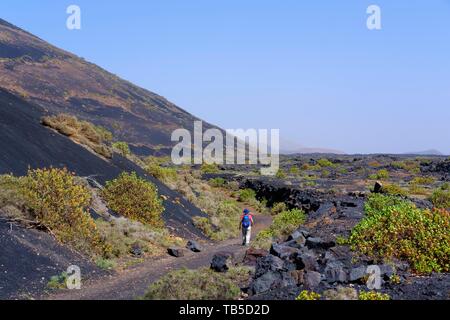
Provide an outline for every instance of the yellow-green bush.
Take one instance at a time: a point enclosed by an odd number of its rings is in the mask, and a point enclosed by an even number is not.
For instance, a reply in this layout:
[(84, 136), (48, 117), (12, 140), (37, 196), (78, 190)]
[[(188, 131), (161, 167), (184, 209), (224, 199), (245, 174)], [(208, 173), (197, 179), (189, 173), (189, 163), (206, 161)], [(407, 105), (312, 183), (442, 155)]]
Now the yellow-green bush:
[(250, 189), (242, 189), (244, 190), (240, 190), (239, 195), (239, 201), (244, 202), (248, 202), (256, 199), (256, 193), (254, 190)]
[(65, 169), (53, 169), (48, 169), (30, 170), (24, 181), (23, 189), (24, 195), (27, 200), (27, 205), (38, 222), (46, 227), (62, 242), (70, 245), (76, 249), (89, 254), (93, 253), (103, 255), (108, 255), (111, 249), (105, 244), (96, 227), (95, 223), (86, 210), (90, 203), (91, 199), (91, 195), (88, 189), (84, 186), (76, 183), (74, 179), (74, 175)]
[(415, 185), (428, 185), (433, 184), (436, 180), (435, 178), (431, 176), (426, 176), (428, 177), (415, 177), (410, 183), (410, 184)]
[(159, 180), (163, 182), (168, 182), (173, 181), (177, 179), (177, 173), (176, 169), (173, 168), (163, 167), (161, 165), (154, 163), (147, 165), (145, 168), (148, 173)]
[(285, 179), (287, 175), (286, 174), (283, 169), (279, 169), (276, 174), (276, 177), (279, 179)]
[(269, 229), (263, 231), (258, 234), (255, 240), (254, 247), (266, 248), (273, 239), (281, 237), (288, 235), (298, 228), (302, 224), (304, 223), (306, 218), (305, 213), (301, 210), (297, 209), (293, 209), (282, 212), (275, 217), (273, 222)]
[(215, 212), (210, 213), (209, 218), (203, 218), (199, 217), (194, 219), (196, 226), (206, 234), (210, 239), (219, 241), (238, 236), (239, 233), (238, 226), (241, 210), (238, 206), (236, 202), (230, 200), (226, 200), (219, 203)]
[(320, 167), (325, 168), (329, 167), (328, 168), (336, 166), (333, 164), (335, 163), (333, 163), (329, 160), (325, 158), (323, 158), (319, 160), (318, 159), (317, 163)]
[(368, 292), (364, 291), (361, 291), (359, 294), (359, 300), (368, 301), (368, 300), (375, 301), (384, 301), (391, 300), (390, 296), (387, 294), (385, 294), (373, 291)]
[(117, 219), (110, 221), (105, 221), (98, 219), (96, 224), (100, 233), (104, 238), (106, 242), (111, 248), (113, 257), (122, 257), (130, 254), (132, 247), (137, 244), (141, 247), (144, 253), (154, 256), (164, 254), (167, 248), (173, 245), (181, 245), (176, 238), (172, 237), (166, 228), (155, 228), (141, 223), (137, 221), (133, 221), (128, 219)]
[(79, 143), (90, 148), (95, 152), (107, 158), (111, 158), (112, 153), (107, 144), (112, 141), (112, 133), (103, 127), (95, 125), (86, 121), (82, 121), (71, 115), (65, 114), (58, 114), (60, 115), (43, 117), (42, 122), (44, 125), (54, 129), (60, 133), (69, 137)]
[(389, 179), (390, 175), (388, 170), (384, 169), (380, 169), (376, 174), (373, 174), (369, 176), (369, 179), (374, 180), (382, 180)]
[[(151, 285), (144, 297), (145, 300), (234, 300), (240, 297), (240, 289), (238, 283), (242, 276), (238, 276), (231, 270), (226, 273), (218, 273), (208, 269), (205, 268), (197, 270), (192, 270), (184, 269), (170, 272), (160, 279)], [(244, 273), (245, 278), (249, 278), (249, 270), (241, 269), (237, 274)]]
[(321, 296), (320, 294), (310, 291), (305, 290), (301, 292), (296, 299), (298, 301), (309, 301), (320, 300)]
[(129, 146), (126, 142), (122, 142), (120, 141), (112, 144), (113, 149), (114, 149), (118, 152), (123, 156), (125, 157), (130, 155), (131, 153)]
[(434, 191), (430, 198), (431, 201), (436, 208), (446, 209), (450, 209), (450, 191), (445, 184), (444, 186)]
[(401, 169), (405, 170), (411, 173), (416, 174), (420, 172), (420, 163), (419, 161), (411, 160), (406, 160), (404, 161), (400, 161), (394, 162), (391, 164), (394, 168)]
[(446, 210), (425, 210), (419, 209), (412, 203), (395, 197), (375, 194), (368, 199), (365, 207), (366, 217), (354, 228), (348, 241), (352, 249), (378, 260), (387, 260), (395, 258), (408, 261), (414, 270), (420, 273), (441, 272), (448, 272), (450, 268), (450, 235), (448, 231), (450, 227), (450, 212)]
[(208, 164), (204, 163), (201, 167), (201, 169), (200, 169), (203, 174), (214, 173), (218, 173), (219, 171), (218, 165), (216, 164)]
[(300, 169), (296, 166), (292, 166), (289, 170), (289, 173), (292, 175), (298, 175), (300, 173)]
[(217, 188), (224, 187), (226, 184), (226, 180), (222, 178), (218, 177), (218, 178), (211, 179), (209, 180), (209, 184), (213, 187)]
[(271, 211), (271, 212), (273, 215), (277, 215), (283, 212), (288, 210), (288, 208), (286, 204), (281, 202), (282, 203), (275, 203), (272, 208)]
[(161, 216), (164, 209), (162, 202), (158, 194), (158, 191), (155, 185), (148, 181), (138, 177), (136, 173), (129, 173), (123, 172), (117, 179), (107, 182), (102, 194), (109, 208), (126, 217), (143, 223), (158, 227), (164, 226)]
[(406, 196), (408, 195), (408, 191), (399, 186), (395, 184), (387, 184), (383, 186), (382, 191), (384, 193), (388, 195), (401, 196)]
[(12, 175), (2, 175), (0, 178), (0, 209), (2, 209), (2, 214), (10, 218), (26, 218), (26, 214), (25, 210), (26, 200), (23, 194), (23, 187), (24, 179), (15, 177)]

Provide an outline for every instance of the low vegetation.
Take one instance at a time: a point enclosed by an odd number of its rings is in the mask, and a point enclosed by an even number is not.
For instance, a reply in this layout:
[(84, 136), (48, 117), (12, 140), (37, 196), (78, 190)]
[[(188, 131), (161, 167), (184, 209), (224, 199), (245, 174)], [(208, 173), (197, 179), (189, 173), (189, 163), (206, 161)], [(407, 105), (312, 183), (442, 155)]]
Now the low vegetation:
[(112, 146), (113, 150), (125, 157), (130, 156), (131, 154), (131, 152), (129, 146), (126, 142), (119, 141), (112, 144)]
[(235, 300), (239, 298), (241, 290), (239, 286), (250, 278), (251, 272), (249, 268), (241, 267), (237, 268), (232, 268), (226, 273), (218, 273), (206, 268), (195, 270), (184, 269), (170, 272), (162, 278), (151, 285), (143, 299), (148, 300)]
[(96, 222), (97, 227), (102, 236), (111, 249), (111, 258), (120, 258), (131, 254), (133, 247), (137, 246), (141, 248), (144, 254), (153, 255), (163, 254), (167, 248), (174, 245), (177, 246), (182, 244), (180, 238), (173, 237), (166, 228), (153, 227), (139, 222), (121, 218), (108, 221), (99, 219)]
[(215, 211), (206, 218), (198, 217), (194, 218), (194, 221), (197, 227), (205, 233), (209, 237), (214, 240), (223, 240), (235, 237), (239, 234), (238, 226), (240, 214), (242, 210), (235, 201), (229, 200), (222, 200), (218, 205)]
[(286, 204), (281, 202), (282, 203), (275, 203), (272, 207), (271, 211), (272, 215), (277, 215), (283, 212), (288, 210), (288, 208)]
[(162, 203), (162, 199), (158, 196), (158, 191), (155, 185), (148, 181), (138, 177), (136, 173), (129, 173), (123, 172), (117, 179), (107, 182), (105, 187), (102, 192), (102, 195), (110, 209), (127, 218), (141, 222), (141, 223), (156, 227), (163, 227), (163, 222), (161, 216), (164, 209)]
[(244, 191), (244, 199), (246, 193), (251, 194), (245, 199), (249, 202), (239, 203), (239, 183), (227, 182), (221, 178), (217, 178), (207, 181), (201, 180), (201, 172), (193, 170), (189, 167), (177, 169), (177, 179), (166, 184), (172, 189), (177, 191), (187, 200), (207, 214), (207, 217), (198, 217), (194, 219), (194, 224), (213, 240), (223, 240), (239, 236), (239, 231), (238, 226), (243, 207), (250, 203), (252, 207), (261, 212), (266, 211), (265, 204), (256, 200), (254, 192)]
[(217, 164), (206, 164), (206, 163), (202, 165), (200, 171), (204, 174), (208, 174), (217, 173), (219, 172), (219, 168)]
[(269, 248), (273, 240), (283, 237), (288, 235), (297, 229), (300, 225), (304, 223), (306, 218), (305, 214), (302, 210), (296, 209), (291, 210), (283, 211), (275, 217), (273, 222), (271, 226), (266, 230), (261, 231), (257, 236), (253, 246), (259, 248)]
[(61, 273), (61, 274), (54, 276), (51, 277), (47, 284), (47, 288), (51, 290), (58, 290), (65, 289), (67, 288), (67, 284), (68, 274), (65, 272)]
[(381, 169), (376, 173), (369, 176), (369, 179), (372, 180), (384, 180), (389, 179), (390, 176), (389, 171), (385, 169)]
[(330, 160), (323, 158), (319, 160), (318, 159), (317, 164), (322, 168), (330, 168), (335, 167), (335, 166), (334, 162), (333, 164)]
[(310, 301), (319, 300), (321, 299), (321, 295), (311, 291), (305, 290), (301, 292), (296, 299), (298, 301)]
[(66, 114), (58, 114), (60, 115), (43, 117), (42, 122), (44, 125), (53, 129), (79, 143), (89, 148), (101, 156), (108, 158), (112, 158), (112, 151), (109, 145), (113, 138), (112, 133), (103, 127), (95, 125), (86, 121), (79, 120), (74, 116)]
[(447, 183), (442, 186), (434, 191), (430, 198), (431, 201), (436, 208), (445, 209), (450, 209), (450, 185)]
[(450, 268), (450, 235), (448, 231), (450, 226), (450, 211), (442, 209), (429, 210), (418, 209), (413, 203), (396, 197), (376, 194), (370, 197), (365, 205), (366, 216), (353, 230), (348, 241), (352, 249), (378, 260), (390, 260), (394, 258), (407, 261), (415, 271), (420, 273), (441, 272), (448, 272)]
[(359, 300), (368, 301), (366, 300), (375, 301), (384, 301), (391, 300), (390, 296), (387, 294), (385, 294), (373, 291), (361, 291), (359, 294)]
[(77, 250), (90, 255), (108, 256), (112, 249), (105, 243), (98, 230), (93, 219), (90, 216), (87, 210), (91, 200), (91, 195), (88, 189), (83, 185), (77, 181), (73, 174), (64, 169), (52, 169), (29, 170), (27, 177), (20, 179), (20, 193), (23, 197), (25, 210), (29, 213), (35, 222), (43, 226), (50, 232), (60, 241), (71, 246)]
[(404, 189), (398, 185), (394, 184), (387, 184), (383, 186), (382, 190), (384, 194), (396, 196), (401, 196), (405, 197), (408, 196), (408, 191)]
[(144, 161), (144, 169), (151, 175), (157, 179), (165, 183), (170, 183), (175, 181), (178, 177), (176, 169), (167, 165), (169, 163), (169, 159), (166, 158), (148, 157)]
[(398, 161), (391, 163), (391, 166), (397, 169), (402, 169), (412, 174), (416, 174), (420, 173), (420, 162), (413, 160), (406, 160), (404, 161)]

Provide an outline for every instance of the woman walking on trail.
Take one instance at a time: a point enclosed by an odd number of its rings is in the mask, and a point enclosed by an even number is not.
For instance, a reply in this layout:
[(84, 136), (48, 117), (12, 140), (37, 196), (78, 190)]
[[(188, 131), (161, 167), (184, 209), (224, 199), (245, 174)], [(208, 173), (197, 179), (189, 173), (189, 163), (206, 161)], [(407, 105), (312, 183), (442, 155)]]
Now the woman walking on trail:
[(242, 245), (245, 246), (249, 246), (251, 238), (251, 230), (254, 225), (254, 221), (253, 216), (250, 211), (251, 210), (245, 209), (242, 216), (241, 215), (240, 228), (242, 231)]

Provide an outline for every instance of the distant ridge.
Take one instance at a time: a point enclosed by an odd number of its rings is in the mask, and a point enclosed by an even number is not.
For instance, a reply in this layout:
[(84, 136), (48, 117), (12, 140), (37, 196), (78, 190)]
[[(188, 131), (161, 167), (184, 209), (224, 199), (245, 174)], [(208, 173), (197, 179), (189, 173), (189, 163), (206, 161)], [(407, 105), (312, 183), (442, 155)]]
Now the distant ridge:
[(423, 151), (416, 152), (412, 152), (404, 153), (404, 155), (420, 155), (437, 156), (443, 156), (445, 155), (441, 152), (435, 149), (432, 149)]

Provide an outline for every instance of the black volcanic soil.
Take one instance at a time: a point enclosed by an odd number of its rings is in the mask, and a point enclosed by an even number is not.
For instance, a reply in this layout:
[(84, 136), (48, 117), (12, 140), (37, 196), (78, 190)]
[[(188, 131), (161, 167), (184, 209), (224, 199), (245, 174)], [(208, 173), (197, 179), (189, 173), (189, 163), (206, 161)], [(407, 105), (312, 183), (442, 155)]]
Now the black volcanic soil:
[(5, 221), (0, 219), (0, 300), (9, 299), (29, 299), (46, 290), (48, 282), (52, 276), (56, 276), (67, 270), (68, 266), (75, 265), (79, 266), (84, 274), (89, 275), (90, 278), (96, 278), (106, 273), (100, 270), (92, 263), (77, 253), (70, 250), (66, 247), (58, 244), (53, 237), (46, 233), (41, 231), (31, 229), (27, 229), (19, 225)]
[(192, 216), (205, 216), (199, 209), (183, 199), (183, 197), (152, 177), (147, 175), (141, 168), (124, 158), (116, 154), (110, 162), (102, 159), (73, 142), (69, 139), (41, 125), (40, 121), (42, 114), (40, 108), (32, 105), (1, 90), (0, 91), (0, 128), (2, 135), (0, 142), (0, 148), (3, 152), (0, 156), (0, 174), (12, 173), (16, 175), (26, 175), (28, 168), (61, 167), (66, 167), (80, 176), (92, 176), (101, 183), (115, 178), (123, 171), (134, 172), (156, 184), (160, 193), (168, 199), (164, 204), (166, 209), (163, 216), (168, 226), (177, 234), (184, 237), (202, 237), (202, 234), (192, 225)]
[[(83, 59), (63, 50), (57, 48), (37, 37), (0, 19), (0, 87), (42, 107), (48, 113), (68, 113), (93, 123), (104, 126), (114, 133), (117, 138), (139, 147), (143, 146), (161, 152), (168, 152), (173, 145), (171, 141), (171, 134), (173, 130), (181, 128), (192, 130), (194, 121), (199, 119), (160, 96), (130, 83)], [(205, 128), (212, 128), (210, 124), (204, 123)]]
[[(203, 234), (194, 227), (192, 220), (193, 216), (205, 216), (200, 210), (188, 202), (180, 195), (173, 191), (157, 180), (147, 175), (142, 169), (126, 159), (117, 155), (109, 162), (100, 158), (63, 136), (41, 125), (40, 120), (42, 113), (39, 107), (34, 106), (0, 89), (0, 130), (2, 134), (0, 138), (0, 174), (12, 173), (16, 175), (24, 175), (29, 168), (58, 167), (66, 167), (80, 176), (91, 176), (101, 183), (117, 177), (122, 171), (132, 171), (156, 184), (160, 194), (168, 198), (164, 202), (165, 211), (163, 215), (166, 225), (173, 234), (189, 239), (204, 239)], [(64, 247), (57, 244), (54, 239), (43, 232), (25, 229), (0, 220), (0, 299), (13, 298), (25, 299), (31, 294), (44, 290), (50, 277), (61, 274), (70, 264), (76, 264), (83, 267), (84, 273), (91, 277), (98, 271), (91, 263)]]

